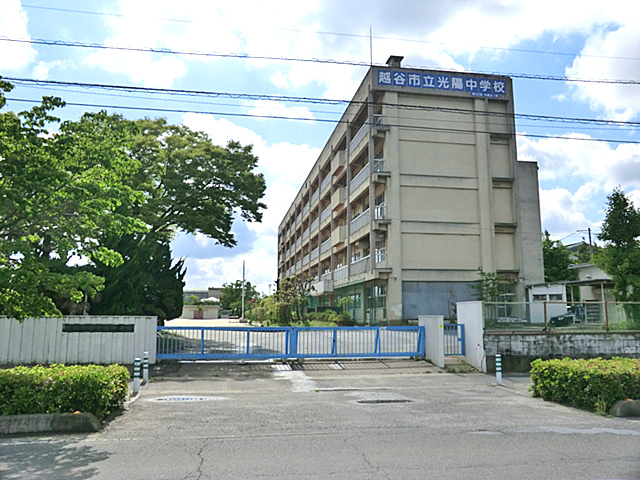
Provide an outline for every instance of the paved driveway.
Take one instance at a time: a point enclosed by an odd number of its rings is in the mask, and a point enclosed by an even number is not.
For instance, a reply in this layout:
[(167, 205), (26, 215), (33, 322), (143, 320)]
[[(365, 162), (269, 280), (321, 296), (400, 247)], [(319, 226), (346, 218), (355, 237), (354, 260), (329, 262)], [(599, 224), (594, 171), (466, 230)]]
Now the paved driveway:
[(402, 361), (337, 363), (306, 363), (301, 370), (272, 364), (220, 364), (170, 365), (154, 370), (154, 378), (126, 413), (112, 421), (102, 432), (87, 435), (0, 437), (0, 479), (294, 479), (594, 479), (615, 478), (640, 479), (640, 421), (626, 419), (606, 418), (529, 397), (527, 377), (505, 377), (505, 387), (496, 387), (493, 376), (444, 373), (424, 362)]

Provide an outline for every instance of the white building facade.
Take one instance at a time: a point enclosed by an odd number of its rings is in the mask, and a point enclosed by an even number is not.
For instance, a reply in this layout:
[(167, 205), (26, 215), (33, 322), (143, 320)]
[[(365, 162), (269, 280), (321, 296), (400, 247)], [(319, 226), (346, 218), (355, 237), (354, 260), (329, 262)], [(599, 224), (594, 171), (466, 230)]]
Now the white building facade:
[(315, 280), (311, 308), (336, 306), (340, 298), (347, 297), (349, 310), (360, 324), (398, 323), (426, 314), (443, 314), (447, 319), (455, 316), (455, 303), (475, 299), (475, 292), (470, 285), (479, 279), (479, 270), (497, 273), (503, 292), (509, 293), (518, 301), (525, 301), (525, 285), (543, 282), (540, 216), (536, 162), (517, 162), (512, 84), (509, 77), (401, 68), (402, 57), (390, 57), (387, 67), (371, 67), (279, 226), (278, 278), (304, 273)]

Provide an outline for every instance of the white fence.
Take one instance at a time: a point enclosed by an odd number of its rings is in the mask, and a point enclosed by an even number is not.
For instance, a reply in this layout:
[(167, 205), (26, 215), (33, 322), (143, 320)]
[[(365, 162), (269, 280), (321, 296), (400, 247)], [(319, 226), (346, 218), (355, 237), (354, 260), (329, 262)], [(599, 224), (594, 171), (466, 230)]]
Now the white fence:
[(157, 318), (153, 316), (66, 316), (61, 318), (51, 317), (26, 319), (22, 322), (4, 317), (0, 317), (0, 364), (8, 365), (27, 364), (51, 364), (55, 363), (70, 364), (109, 364), (113, 363), (132, 364), (136, 356), (142, 358), (144, 351), (148, 351), (150, 364), (156, 362), (156, 336)]

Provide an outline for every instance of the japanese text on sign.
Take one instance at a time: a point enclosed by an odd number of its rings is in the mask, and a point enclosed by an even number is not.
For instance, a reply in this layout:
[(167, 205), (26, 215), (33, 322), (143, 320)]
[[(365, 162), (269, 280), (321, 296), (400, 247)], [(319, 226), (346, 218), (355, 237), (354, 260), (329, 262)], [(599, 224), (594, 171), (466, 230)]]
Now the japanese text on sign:
[(432, 73), (422, 73), (388, 70), (378, 70), (378, 76), (377, 81), (378, 85), (384, 85), (400, 87), (407, 87), (464, 92), (475, 96), (479, 96), (497, 98), (506, 94), (507, 85), (505, 80), (501, 79), (482, 78), (464, 75), (459, 75)]

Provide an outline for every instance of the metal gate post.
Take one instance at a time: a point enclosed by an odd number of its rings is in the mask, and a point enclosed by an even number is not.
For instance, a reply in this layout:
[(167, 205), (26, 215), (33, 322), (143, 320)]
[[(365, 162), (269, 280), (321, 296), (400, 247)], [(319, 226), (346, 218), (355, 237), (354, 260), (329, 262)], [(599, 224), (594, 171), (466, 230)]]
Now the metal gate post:
[(291, 327), (287, 330), (287, 334), (289, 339), (289, 343), (288, 347), (289, 351), (288, 353), (291, 358), (298, 358), (298, 331), (296, 327)]

